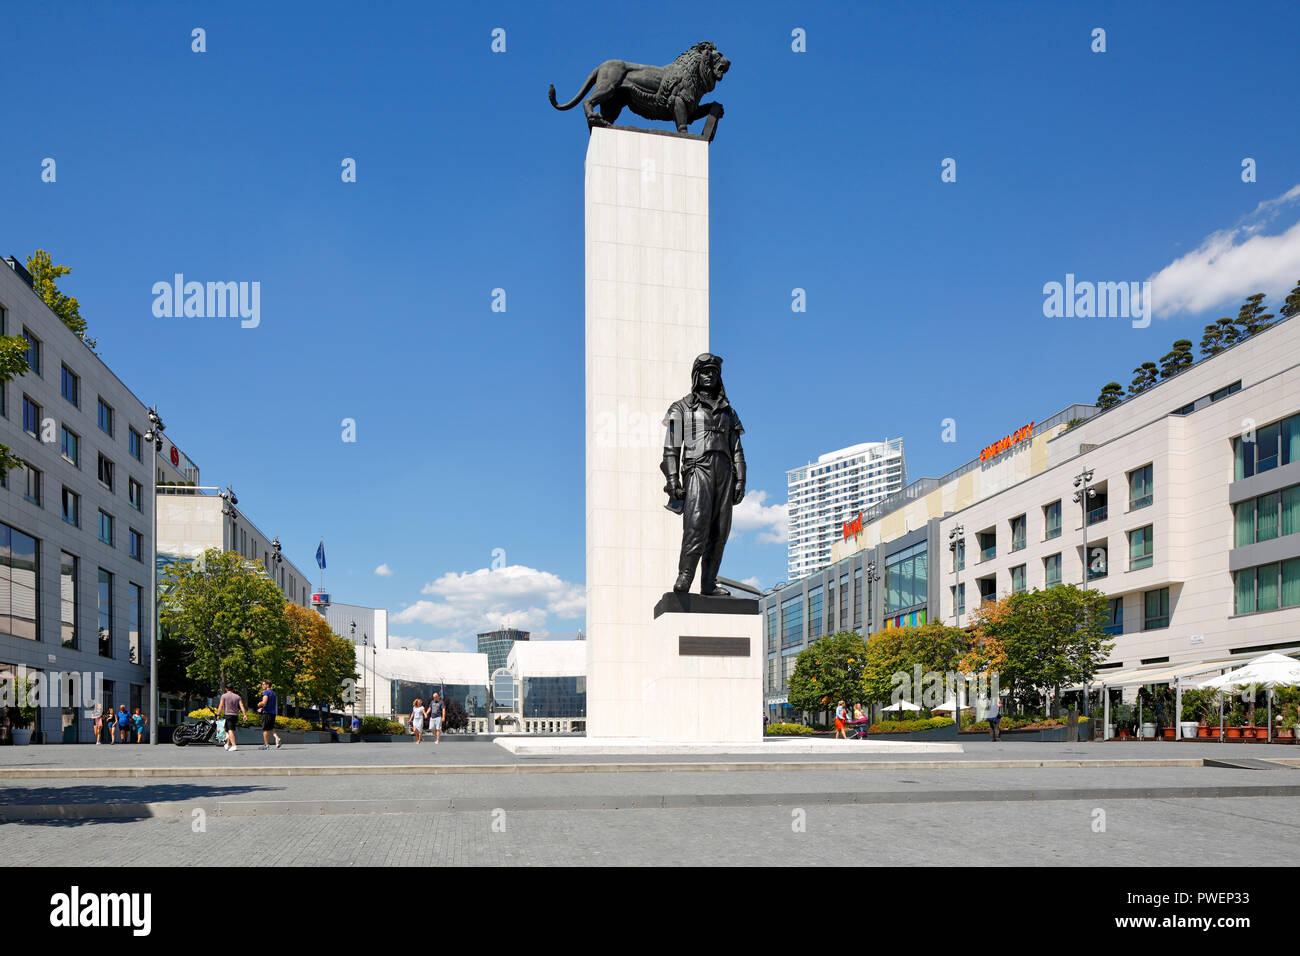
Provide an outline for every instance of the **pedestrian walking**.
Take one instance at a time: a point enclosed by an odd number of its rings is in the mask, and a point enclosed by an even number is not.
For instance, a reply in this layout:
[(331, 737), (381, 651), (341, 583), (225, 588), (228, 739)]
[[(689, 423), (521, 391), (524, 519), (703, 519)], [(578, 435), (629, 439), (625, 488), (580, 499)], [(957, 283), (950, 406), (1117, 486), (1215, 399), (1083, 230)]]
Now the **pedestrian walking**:
[(429, 713), (429, 729), (435, 733), (435, 744), (439, 744), (446, 711), (445, 704), (439, 693), (435, 691), (430, 702)]
[(270, 680), (262, 680), (262, 696), (257, 708), (262, 717), (261, 725), (264, 742), (262, 750), (270, 749), (270, 736), (275, 736), (275, 749), (281, 749), (282, 741), (275, 729), (275, 724), (277, 713), (277, 696), (272, 688)]
[(226, 685), (225, 690), (218, 702), (218, 712), (223, 716), (226, 735), (225, 750), (232, 752), (236, 751), (235, 732), (239, 722), (239, 714), (246, 712), (242, 697), (234, 692), (230, 686)]
[(416, 744), (422, 743), (422, 735), (425, 722), (425, 716), (426, 712), (422, 698), (416, 698), (413, 704), (413, 708), (410, 717), (410, 724), (412, 731), (416, 736)]
[(104, 710), (103, 703), (96, 699), (93, 703), (92, 715), (93, 721), (93, 729), (96, 745), (100, 745), (104, 726)]
[(847, 719), (847, 711), (844, 700), (840, 700), (836, 706), (835, 715), (835, 739), (847, 739), (845, 728)]
[(121, 743), (129, 743), (130, 715), (125, 704), (121, 704), (119, 708), (113, 729), (114, 741), (116, 743), (116, 738), (120, 733)]
[(141, 708), (136, 707), (131, 718), (131, 728), (135, 735), (135, 742), (138, 744), (143, 742), (143, 738), (145, 727), (145, 718), (141, 711)]
[(998, 697), (993, 697), (989, 705), (988, 717), (990, 736), (991, 740), (997, 742), (1000, 738), (1000, 722), (1002, 715), (1002, 706)]

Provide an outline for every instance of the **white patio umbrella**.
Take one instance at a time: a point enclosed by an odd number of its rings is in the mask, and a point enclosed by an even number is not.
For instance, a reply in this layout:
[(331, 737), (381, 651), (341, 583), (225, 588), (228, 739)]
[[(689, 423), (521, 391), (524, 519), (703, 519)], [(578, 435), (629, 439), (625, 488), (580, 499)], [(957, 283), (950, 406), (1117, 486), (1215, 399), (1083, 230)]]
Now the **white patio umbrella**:
[(881, 711), (888, 712), (921, 711), (921, 707), (901, 699), (893, 704), (883, 707)]
[(1300, 661), (1282, 654), (1270, 653), (1247, 663), (1238, 669), (1200, 683), (1198, 687), (1222, 690), (1229, 690), (1250, 687), (1263, 687), (1268, 689), (1268, 739), (1271, 740), (1272, 726), (1272, 713), (1271, 706), (1273, 689), (1280, 686), (1300, 686)]

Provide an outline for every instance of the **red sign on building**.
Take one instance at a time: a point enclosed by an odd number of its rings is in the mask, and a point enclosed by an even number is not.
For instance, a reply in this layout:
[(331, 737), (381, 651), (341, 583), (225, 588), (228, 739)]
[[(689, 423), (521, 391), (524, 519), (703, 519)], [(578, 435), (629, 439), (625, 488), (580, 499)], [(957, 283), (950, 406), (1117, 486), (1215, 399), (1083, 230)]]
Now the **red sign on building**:
[(861, 511), (853, 521), (843, 523), (843, 539), (846, 540), (850, 537), (862, 532), (863, 522), (863, 517)]

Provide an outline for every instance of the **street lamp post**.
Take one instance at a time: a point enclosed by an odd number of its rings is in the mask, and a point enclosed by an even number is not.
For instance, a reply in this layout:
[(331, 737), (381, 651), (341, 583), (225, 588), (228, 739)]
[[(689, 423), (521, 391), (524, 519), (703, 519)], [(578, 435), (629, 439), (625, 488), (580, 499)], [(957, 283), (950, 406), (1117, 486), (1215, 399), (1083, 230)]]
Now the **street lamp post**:
[[(1073, 479), (1073, 483), (1076, 490), (1071, 499), (1081, 505), (1082, 531), (1082, 589), (1087, 592), (1089, 568), (1088, 543), (1088, 503), (1097, 496), (1097, 491), (1090, 486), (1094, 476), (1094, 470), (1085, 465), (1083, 471)], [(1089, 692), (1088, 684), (1085, 680), (1083, 687), (1083, 716), (1090, 717)]]
[[(958, 608), (959, 570), (957, 564), (957, 558), (958, 550), (964, 540), (964, 526), (958, 523), (949, 533), (949, 548), (952, 555), (952, 563), (954, 578), (953, 602), (954, 606), (954, 626), (959, 627), (960, 614)], [(960, 732), (961, 692), (959, 682), (954, 681), (954, 720), (959, 733)]]
[[(159, 698), (157, 686), (157, 649), (159, 628), (157, 563), (158, 559), (157, 536), (157, 471), (156, 459), (151, 468), (151, 480), (153, 484), (153, 503), (151, 519), (151, 533), (152, 631), (150, 653), (150, 704), (148, 712), (149, 725), (148, 730), (150, 745), (157, 745), (157, 710)], [(150, 427), (143, 436), (145, 442), (151, 443), (155, 448), (156, 456), (161, 453), (163, 442), (162, 434), (165, 427), (154, 406), (148, 412)]]

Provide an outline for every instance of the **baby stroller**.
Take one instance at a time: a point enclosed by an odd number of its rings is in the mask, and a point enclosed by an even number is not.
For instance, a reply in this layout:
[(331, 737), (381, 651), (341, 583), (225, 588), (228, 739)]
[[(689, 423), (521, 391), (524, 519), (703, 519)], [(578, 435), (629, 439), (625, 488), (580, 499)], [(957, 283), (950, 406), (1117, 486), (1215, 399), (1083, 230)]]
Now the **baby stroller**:
[(864, 718), (860, 720), (850, 720), (846, 721), (847, 737), (850, 739), (867, 739), (871, 722), (870, 718)]

